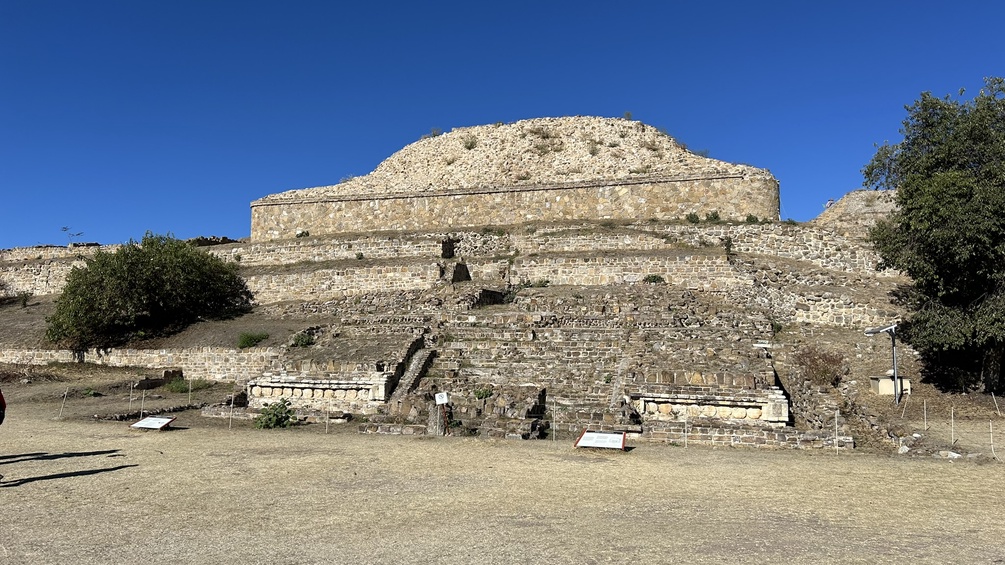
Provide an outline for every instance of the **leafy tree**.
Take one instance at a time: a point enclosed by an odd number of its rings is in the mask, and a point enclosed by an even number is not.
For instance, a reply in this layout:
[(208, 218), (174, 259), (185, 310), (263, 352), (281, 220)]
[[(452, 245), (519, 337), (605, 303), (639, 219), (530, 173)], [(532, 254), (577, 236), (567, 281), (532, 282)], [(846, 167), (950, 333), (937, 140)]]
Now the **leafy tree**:
[(49, 340), (76, 349), (117, 345), (135, 337), (168, 333), (179, 330), (200, 319), (229, 317), (246, 312), (250, 307), (252, 296), (234, 263), (225, 262), (187, 243), (169, 236), (155, 235), (148, 232), (139, 243), (132, 241), (112, 253), (100, 251), (87, 260), (85, 268), (76, 267), (69, 274), (62, 294), (57, 301), (55, 311), (47, 320), (47, 336)]
[(881, 146), (863, 172), (868, 186), (896, 189), (899, 208), (889, 219), (876, 225), (870, 235), (885, 264), (908, 274), (914, 282), (898, 294), (912, 312), (900, 328), (902, 337), (922, 354), (928, 380), (950, 390), (983, 389), (987, 392), (1002, 392), (1005, 387), (1005, 193), (1005, 78), (988, 78), (979, 94), (971, 100), (936, 97), (928, 93), (906, 108), (908, 115), (901, 130), (903, 142)]

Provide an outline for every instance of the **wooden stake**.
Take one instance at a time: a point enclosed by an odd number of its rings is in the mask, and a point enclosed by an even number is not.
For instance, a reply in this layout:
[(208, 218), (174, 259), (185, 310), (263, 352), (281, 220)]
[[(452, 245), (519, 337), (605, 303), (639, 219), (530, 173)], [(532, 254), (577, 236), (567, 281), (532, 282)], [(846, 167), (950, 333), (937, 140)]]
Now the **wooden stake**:
[(134, 392), (135, 382), (131, 382), (130, 384), (130, 388), (129, 405), (128, 411), (131, 415), (131, 407), (133, 400), (133, 396)]
[(994, 393), (992, 392), (991, 394), (998, 416), (1001, 417), (1001, 413), (998, 406)]
[(926, 432), (929, 428), (927, 422), (927, 399), (925, 399), (924, 401), (923, 399), (924, 420), (924, 429)]
[(954, 411), (954, 407), (951, 406), (951, 446), (956, 444), (956, 440), (955, 435), (955, 426)]
[(229, 424), (228, 429), (232, 429), (234, 409), (236, 392), (235, 393), (236, 387), (236, 379), (232, 385), (231, 405), (230, 406)]
[(192, 380), (190, 377), (188, 380), (188, 404), (191, 405), (192, 403)]
[(909, 401), (910, 395), (909, 395), (905, 398), (904, 402), (904, 406), (902, 412), (902, 420), (905, 416), (906, 412), (907, 404)]
[(839, 455), (838, 442), (838, 426), (839, 410), (835, 410), (835, 430), (834, 441), (835, 453)]
[(329, 432), (330, 417), (331, 411), (331, 406), (332, 400), (333, 399), (329, 398), (328, 407), (326, 414), (326, 422), (325, 433), (328, 434)]
[(989, 418), (989, 431), (990, 435), (991, 451), (993, 456), (996, 461), (1000, 461), (995, 452), (993, 436), (993, 423)]
[(144, 415), (145, 394), (146, 390), (144, 388), (141, 398), (140, 418), (143, 419)]
[(61, 407), (59, 412), (58, 419), (62, 419), (62, 415), (65, 405), (68, 394), (69, 387), (67, 387), (65, 393), (64, 391), (64, 396)]

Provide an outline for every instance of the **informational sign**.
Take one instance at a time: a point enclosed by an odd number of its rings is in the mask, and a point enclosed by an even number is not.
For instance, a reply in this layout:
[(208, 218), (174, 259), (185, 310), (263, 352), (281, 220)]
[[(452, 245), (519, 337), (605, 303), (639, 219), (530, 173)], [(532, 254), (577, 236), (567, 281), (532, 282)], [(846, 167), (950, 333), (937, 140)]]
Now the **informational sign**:
[(624, 432), (614, 432), (584, 431), (575, 443), (575, 447), (590, 447), (616, 449), (625, 450), (626, 436), (628, 435)]
[(440, 392), (435, 394), (435, 401), (437, 405), (445, 405), (449, 403), (449, 394), (446, 392)]
[(149, 416), (131, 425), (130, 428), (143, 429), (147, 429), (162, 430), (170, 425), (176, 418), (172, 417), (167, 417)]

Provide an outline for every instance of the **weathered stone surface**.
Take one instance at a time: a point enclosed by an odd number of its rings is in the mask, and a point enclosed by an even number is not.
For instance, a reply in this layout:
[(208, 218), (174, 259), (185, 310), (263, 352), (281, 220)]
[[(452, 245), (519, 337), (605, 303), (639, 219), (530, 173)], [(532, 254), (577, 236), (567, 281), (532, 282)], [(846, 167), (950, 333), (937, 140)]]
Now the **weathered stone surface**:
[(748, 214), (776, 220), (779, 212), (778, 182), (766, 170), (723, 162), (695, 155), (652, 126), (627, 120), (589, 117), (529, 119), (511, 124), (463, 128), (407, 146), (380, 164), (372, 173), (336, 185), (276, 193), (252, 203), (252, 240), (294, 238), (298, 233), (327, 234), (381, 230), (433, 230), (537, 221), (560, 221), (594, 219), (682, 218), (690, 213), (718, 213), (721, 217), (741, 220)]

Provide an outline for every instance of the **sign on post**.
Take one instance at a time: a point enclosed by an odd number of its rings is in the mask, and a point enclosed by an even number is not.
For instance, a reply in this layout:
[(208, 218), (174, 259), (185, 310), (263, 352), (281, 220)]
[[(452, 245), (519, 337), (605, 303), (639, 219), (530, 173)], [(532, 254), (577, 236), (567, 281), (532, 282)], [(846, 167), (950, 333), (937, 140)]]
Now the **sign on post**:
[(147, 429), (162, 430), (168, 427), (176, 418), (172, 417), (167, 417), (149, 416), (131, 425), (130, 428), (141, 429)]
[(575, 443), (575, 447), (591, 447), (616, 449), (625, 450), (626, 436), (628, 435), (624, 432), (615, 432), (585, 431), (585, 429)]

